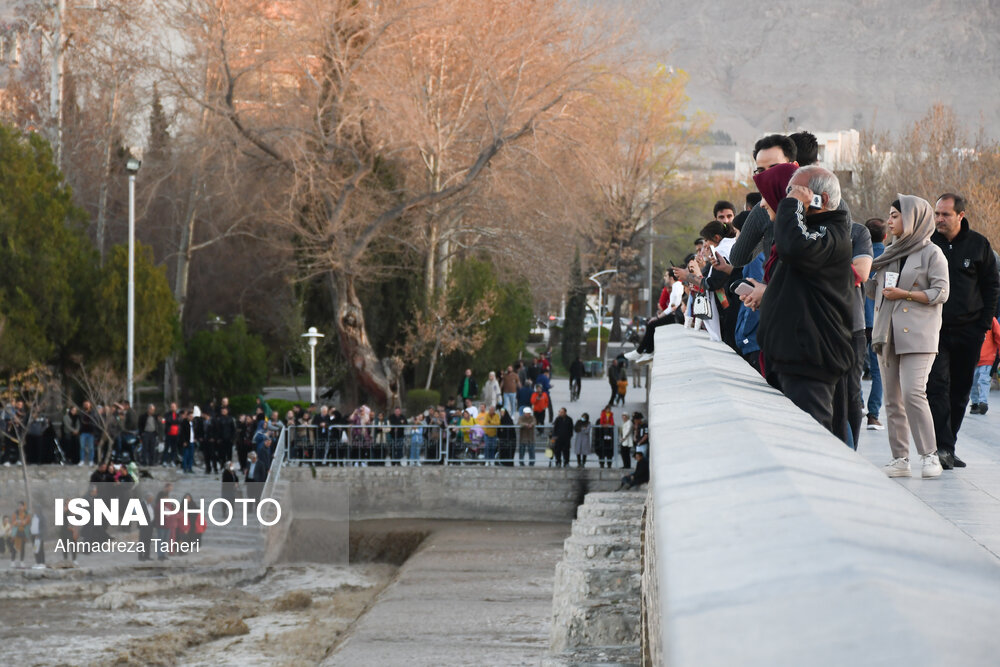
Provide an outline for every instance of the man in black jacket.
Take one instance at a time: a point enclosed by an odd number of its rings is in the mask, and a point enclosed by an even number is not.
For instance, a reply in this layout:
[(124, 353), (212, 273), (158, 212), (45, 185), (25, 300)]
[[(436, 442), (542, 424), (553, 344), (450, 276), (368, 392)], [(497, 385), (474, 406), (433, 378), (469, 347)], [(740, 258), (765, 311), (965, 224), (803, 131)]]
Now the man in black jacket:
[(557, 467), (568, 467), (569, 463), (569, 454), (571, 441), (574, 435), (574, 425), (572, 419), (568, 416), (565, 408), (560, 408), (557, 416), (553, 422), (551, 434), (553, 442), (554, 457)]
[[(778, 261), (762, 300), (758, 340), (766, 355), (766, 371), (770, 380), (776, 380), (788, 398), (842, 440), (846, 440), (846, 421), (835, 423), (833, 405), (836, 384), (851, 366), (854, 355), (850, 331), (853, 276), (851, 269), (851, 245), (848, 213), (837, 209), (841, 198), (839, 182), (834, 174), (820, 167), (810, 166), (797, 170), (789, 183), (788, 196), (779, 204), (774, 221), (774, 239)], [(821, 208), (812, 208), (813, 193), (821, 196)]]
[(236, 424), (234, 419), (229, 413), (228, 405), (223, 405), (220, 410), (220, 414), (210, 422), (214, 432), (214, 458), (220, 470), (224, 470), (232, 458), (232, 453), (236, 435)]
[(947, 192), (938, 199), (935, 209), (936, 232), (930, 238), (943, 252), (948, 263), (950, 284), (949, 297), (943, 307), (938, 354), (929, 373), (926, 392), (934, 423), (939, 458), (943, 469), (966, 466), (955, 454), (957, 435), (963, 420), (985, 333), (990, 330), (1000, 291), (996, 260), (988, 240), (979, 233), (972, 231), (965, 216), (965, 201), (961, 196)]
[(641, 451), (637, 451), (634, 455), (636, 462), (635, 471), (634, 473), (623, 476), (619, 490), (624, 489), (630, 489), (649, 482), (649, 463)]

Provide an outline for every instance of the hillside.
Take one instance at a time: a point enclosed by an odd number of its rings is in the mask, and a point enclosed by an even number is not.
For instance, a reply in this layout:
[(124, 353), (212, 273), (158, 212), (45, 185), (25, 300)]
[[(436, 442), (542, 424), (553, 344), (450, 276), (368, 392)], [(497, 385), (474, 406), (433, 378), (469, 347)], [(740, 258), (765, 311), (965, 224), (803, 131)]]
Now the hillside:
[(983, 126), (989, 135), (1000, 138), (1000, 0), (856, 0), (773, 0), (768, 3), (722, 0), (696, 5), (678, 0), (636, 0), (623, 5), (639, 15), (646, 44), (671, 53), (667, 62), (690, 73), (691, 108), (713, 114), (716, 128), (727, 132), (743, 147), (764, 131), (791, 126), (819, 130), (876, 127), (896, 131), (922, 116), (935, 101), (950, 104), (973, 129)]

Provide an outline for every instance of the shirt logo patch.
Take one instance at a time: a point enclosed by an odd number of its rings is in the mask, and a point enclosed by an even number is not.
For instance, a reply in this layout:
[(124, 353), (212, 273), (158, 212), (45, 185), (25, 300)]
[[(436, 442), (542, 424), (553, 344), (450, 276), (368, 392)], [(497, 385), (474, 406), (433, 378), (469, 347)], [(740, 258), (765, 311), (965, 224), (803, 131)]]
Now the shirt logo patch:
[(971, 263), (971, 259), (967, 258), (963, 260), (963, 267), (966, 268), (966, 269), (970, 267)]

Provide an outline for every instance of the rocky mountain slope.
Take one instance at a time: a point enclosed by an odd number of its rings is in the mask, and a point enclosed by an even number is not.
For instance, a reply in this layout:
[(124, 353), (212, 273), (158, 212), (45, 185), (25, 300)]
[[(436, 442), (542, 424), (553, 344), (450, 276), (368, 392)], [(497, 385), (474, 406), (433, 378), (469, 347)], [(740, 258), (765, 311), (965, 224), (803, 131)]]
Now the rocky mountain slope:
[(930, 106), (938, 101), (951, 105), (973, 131), (981, 125), (992, 137), (1000, 137), (1000, 0), (773, 0), (767, 3), (726, 0), (692, 3), (682, 0), (626, 0), (622, 5), (641, 20), (643, 42), (669, 53), (665, 61), (690, 73), (691, 107), (714, 115), (716, 129), (726, 131), (742, 146), (765, 131), (793, 127), (821, 130), (875, 127), (897, 131), (925, 114)]

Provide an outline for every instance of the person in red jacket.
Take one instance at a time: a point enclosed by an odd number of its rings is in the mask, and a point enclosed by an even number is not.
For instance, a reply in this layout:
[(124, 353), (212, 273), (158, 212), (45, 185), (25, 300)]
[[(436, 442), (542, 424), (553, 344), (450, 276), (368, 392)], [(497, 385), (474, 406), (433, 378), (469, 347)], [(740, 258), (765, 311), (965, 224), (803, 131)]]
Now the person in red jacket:
[(598, 425), (594, 430), (593, 447), (598, 457), (600, 467), (604, 468), (606, 463), (608, 468), (612, 468), (612, 461), (614, 454), (615, 421), (611, 406), (609, 403), (600, 414)]
[(994, 365), (1000, 346), (1000, 324), (994, 316), (990, 332), (985, 336), (974, 378), (970, 399), (972, 404), (969, 414), (986, 414), (988, 409), (988, 399), (991, 383), (991, 378)]

